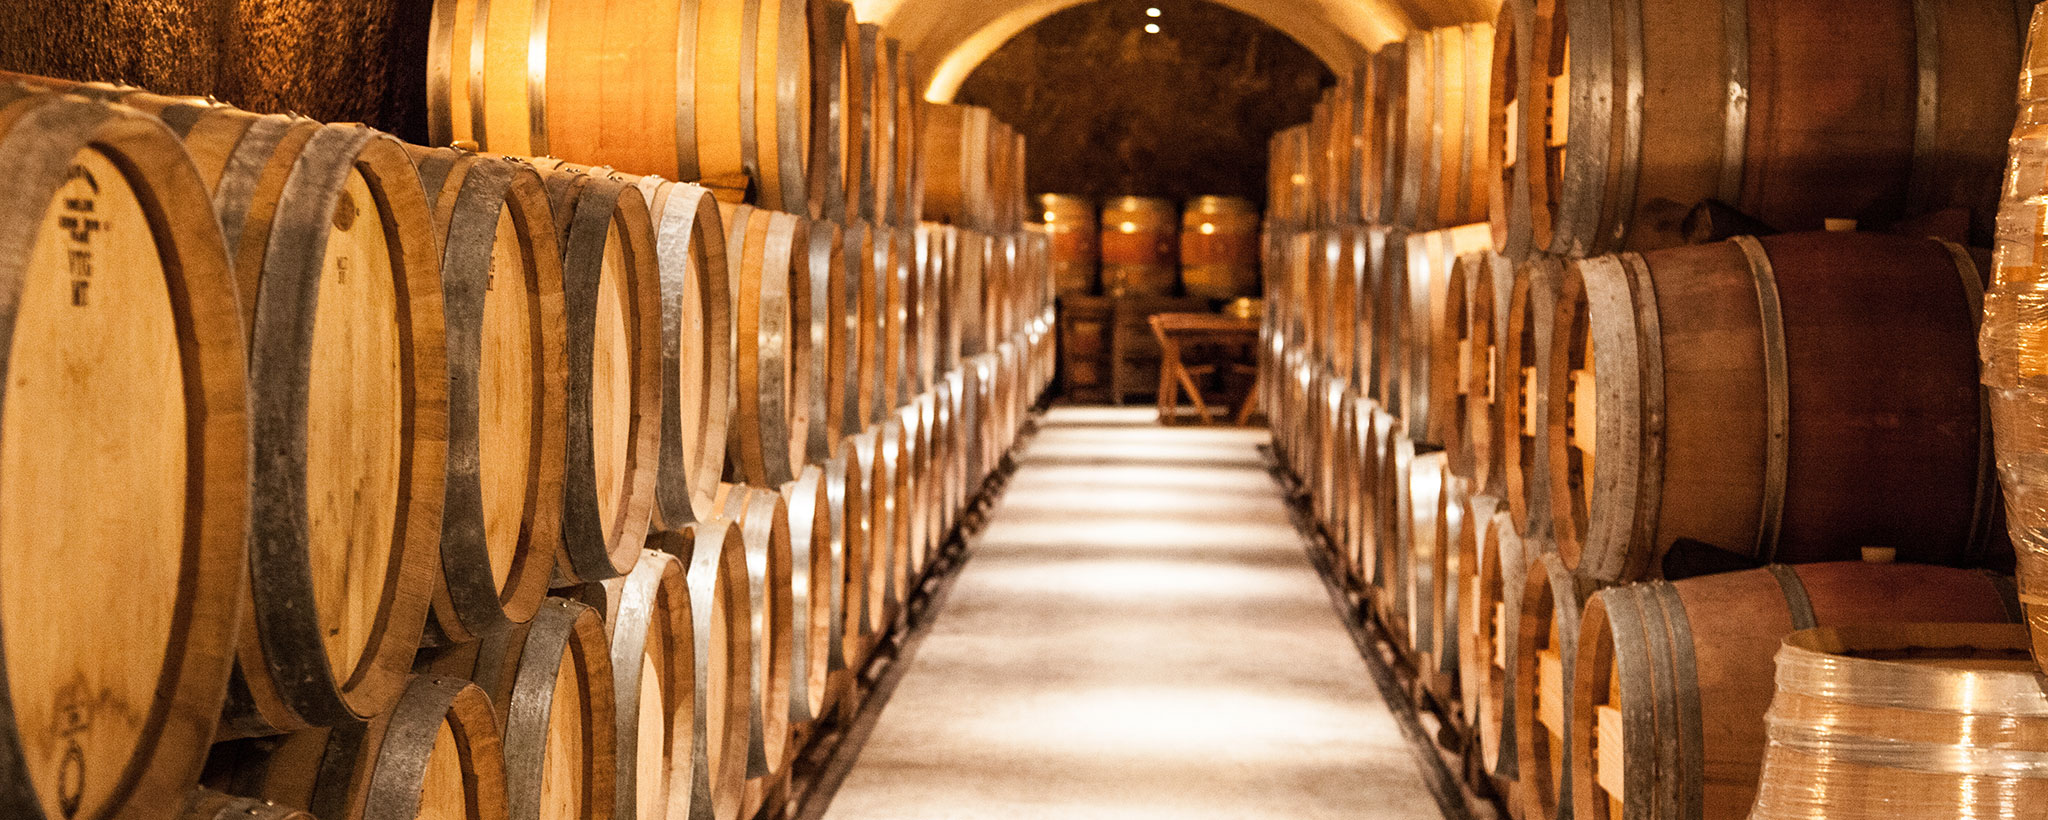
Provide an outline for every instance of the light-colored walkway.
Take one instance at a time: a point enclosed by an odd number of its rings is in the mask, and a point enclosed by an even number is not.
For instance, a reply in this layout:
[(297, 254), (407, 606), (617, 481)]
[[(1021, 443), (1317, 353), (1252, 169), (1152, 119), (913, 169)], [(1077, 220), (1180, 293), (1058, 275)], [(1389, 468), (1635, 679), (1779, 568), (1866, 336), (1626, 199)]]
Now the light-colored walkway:
[(1316, 576), (1257, 449), (1264, 431), (1156, 427), (1147, 409), (1061, 408), (1045, 417), (985, 530), (826, 816), (830, 820), (1239, 820), (1247, 818), (1438, 818), (1416, 762)]

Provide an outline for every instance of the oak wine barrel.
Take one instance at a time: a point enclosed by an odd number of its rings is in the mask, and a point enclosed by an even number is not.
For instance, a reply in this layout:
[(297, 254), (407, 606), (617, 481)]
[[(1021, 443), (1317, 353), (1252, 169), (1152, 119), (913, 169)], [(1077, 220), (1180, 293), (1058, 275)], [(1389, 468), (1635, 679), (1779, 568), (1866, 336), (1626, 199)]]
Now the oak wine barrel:
[(1895, 817), (2018, 817), (2034, 811), (2048, 793), (2034, 763), (2048, 747), (2041, 740), (2048, 707), (2040, 675), (2027, 658), (2025, 628), (2012, 625), (1913, 625), (1821, 628), (1790, 635), (1777, 655), (1777, 690), (1767, 716), (1770, 744), (1752, 817), (1760, 820), (1823, 817), (1862, 820)]
[(1180, 240), (1181, 279), (1187, 295), (1225, 301), (1239, 297), (1255, 295), (1259, 289), (1258, 243), (1259, 239), (1258, 216), (1254, 203), (1238, 197), (1202, 196), (1189, 201), (1183, 213)]
[(700, 691), (696, 686), (695, 620), (683, 560), (655, 549), (646, 549), (630, 574), (603, 582), (615, 704), (614, 734), (617, 744), (614, 816), (654, 820), (690, 817), (695, 741), (703, 733), (694, 703)]
[(749, 631), (751, 646), (748, 777), (743, 813), (751, 814), (758, 806), (763, 782), (780, 774), (788, 760), (793, 663), (792, 563), (788, 508), (778, 493), (741, 484), (725, 484), (721, 489), (723, 509), (740, 531), (746, 556), (750, 595)]
[(1469, 23), (1413, 33), (1406, 40), (1406, 150), (1401, 178), (1401, 213), (1418, 231), (1486, 222), (1486, 130), (1493, 51), (1493, 26), (1488, 23)]
[[(1602, 13), (1574, 13), (1570, 3), (1536, 0), (1539, 34), (1531, 43), (1532, 83), (1554, 87), (1555, 104), (1526, 116), (1530, 144), (1547, 133), (1549, 161), (1527, 163), (1535, 247), (1572, 256), (1678, 246), (1684, 216), (1697, 202), (1713, 198), (1782, 231), (1816, 230), (1837, 216), (1877, 224), (1953, 207), (1973, 212), (1979, 237), (1987, 236), (2013, 109), (2012, 80), (2018, 70), (2027, 3), (1945, 0), (1873, 2), (1749, 2), (1718, 8), (1677, 0), (1630, 0)], [(1740, 85), (1747, 94), (1732, 100), (1726, 89)]]
[(811, 222), (804, 281), (795, 284), (799, 287), (797, 332), (805, 352), (802, 370), (808, 374), (806, 390), (808, 423), (802, 458), (805, 463), (817, 463), (829, 458), (837, 448), (846, 425), (845, 412), (848, 402), (849, 374), (858, 337), (848, 335), (847, 312), (858, 304), (857, 290), (850, 291), (849, 271), (842, 250), (845, 242), (842, 228), (833, 222)]
[(1397, 40), (1386, 44), (1371, 55), (1371, 111), (1365, 124), (1367, 151), (1361, 209), (1363, 219), (1368, 223), (1407, 226), (1413, 224), (1413, 214), (1402, 212), (1402, 171), (1406, 167), (1407, 145), (1407, 55), (1405, 42)]
[[(1467, 623), (1462, 609), (1464, 541), (1474, 522), (1473, 498), (1466, 481), (1449, 466), (1448, 454), (1440, 451), (1437, 465), (1439, 486), (1426, 584), (1419, 576), (1414, 589), (1418, 607), (1428, 606), (1431, 650), (1421, 656), (1424, 681), (1432, 695), (1447, 710), (1463, 702), (1461, 672), (1462, 633)], [(1460, 717), (1469, 721), (1469, 711), (1459, 711)]]
[[(0, 667), (4, 683), (0, 811), (23, 819), (118, 816), (152, 820), (181, 817), (178, 798), (196, 784), (227, 688), (248, 572), (250, 396), (234, 276), (218, 224), (207, 210), (172, 205), (205, 201), (207, 189), (174, 135), (156, 120), (132, 109), (0, 84), (0, 147), (13, 169), (0, 186), (0, 326), (0, 351), (8, 376), (0, 388), (0, 505), (36, 515), (7, 515), (0, 525)], [(66, 705), (78, 686), (95, 693), (87, 721)], [(80, 568), (107, 569), (81, 581)], [(198, 818), (211, 797), (185, 814)]]
[(1553, 454), (1546, 421), (1550, 417), (1548, 384), (1552, 376), (1552, 327), (1564, 262), (1549, 256), (1535, 256), (1517, 264), (1507, 304), (1506, 332), (1497, 347), (1495, 408), (1502, 479), (1502, 494), (1519, 532), (1548, 534), (1551, 515), (1550, 462)]
[(529, 622), (503, 628), (478, 642), (435, 651), (420, 660), (423, 671), (473, 680), (491, 698), (503, 740), (507, 814), (510, 820), (608, 820), (614, 816), (616, 782), (615, 695), (606, 627), (599, 613), (583, 603), (550, 596)]
[(1570, 763), (1576, 785), (1574, 817), (1585, 820), (1680, 816), (1719, 820), (1748, 817), (1767, 745), (1764, 719), (1773, 689), (1770, 660), (1788, 633), (1814, 627), (1927, 622), (1982, 623), (2012, 620), (2018, 613), (2007, 605), (2010, 587), (1981, 572), (1941, 567), (1845, 562), (1767, 568), (1607, 589), (1594, 595), (1584, 607), (1572, 694)]
[(1171, 202), (1151, 197), (1123, 196), (1104, 201), (1100, 221), (1100, 252), (1103, 292), (1109, 295), (1174, 295), (1178, 284), (1178, 274), (1175, 263), (1175, 229), (1179, 216)]
[(725, 466), (733, 390), (734, 314), (728, 295), (735, 257), (729, 257), (724, 220), (711, 190), (694, 184), (671, 182), (655, 176), (636, 177), (614, 176), (635, 186), (648, 206), (659, 274), (661, 301), (661, 374), (663, 407), (656, 487), (656, 511), (662, 526), (717, 516), (713, 500)]
[(1529, 169), (1535, 161), (1549, 162), (1547, 153), (1532, 159), (1531, 146), (1548, 146), (1548, 138), (1530, 139), (1531, 122), (1546, 123), (1551, 119), (1542, 113), (1551, 105), (1554, 86), (1537, 80), (1539, 73), (1531, 64), (1537, 41), (1547, 37), (1548, 20), (1536, 16), (1534, 0), (1504, 0), (1495, 21), (1485, 144), (1487, 163), (1485, 167), (1488, 221), (1497, 253), (1519, 261), (1532, 251), (1550, 246), (1547, 233), (1540, 243), (1533, 240)]
[(1408, 252), (1409, 234), (1397, 228), (1389, 228), (1380, 233), (1378, 247), (1369, 247), (1366, 281), (1370, 291), (1370, 316), (1372, 327), (1367, 352), (1371, 367), (1370, 394), (1389, 412), (1401, 418), (1408, 412), (1409, 396), (1408, 363), (1415, 354), (1407, 348), (1405, 332), (1414, 305), (1410, 295), (1412, 285), (1407, 268), (1410, 261)]
[(1484, 249), (1490, 240), (1485, 224), (1470, 225), (1407, 235), (1405, 288), (1392, 291), (1405, 299), (1406, 311), (1401, 309), (1402, 302), (1394, 302), (1393, 331), (1399, 338), (1402, 374), (1403, 417), (1419, 440), (1441, 445), (1455, 438), (1447, 405), (1439, 405), (1437, 399), (1455, 396), (1459, 372), (1458, 349), (1434, 344), (1459, 317), (1452, 312), (1463, 299), (1462, 291), (1452, 294), (1452, 271), (1459, 256)]
[(1039, 198), (1044, 225), (1051, 241), (1051, 275), (1059, 295), (1091, 295), (1098, 292), (1101, 287), (1098, 265), (1097, 246), (1099, 234), (1093, 200), (1082, 195), (1060, 194), (1043, 194)]
[(401, 690), (434, 593), (446, 475), (449, 389), (439, 248), (431, 209), (405, 147), (391, 136), (357, 125), (315, 126), (297, 120), (278, 132), (246, 132), (214, 195), (216, 211), (237, 252), (239, 289), (248, 321), (254, 458), (250, 544), (251, 603), (222, 737), (253, 736), (368, 719), (388, 709)]
[[(1525, 551), (1525, 542), (1517, 532), (1503, 502), (1486, 496), (1476, 496), (1462, 543), (1472, 566), (1472, 583), (1466, 595), (1465, 625), (1461, 630), (1469, 642), (1461, 647), (1461, 680), (1472, 693), (1468, 721), (1477, 735), (1482, 770), (1509, 782), (1518, 778), (1514, 711), (1521, 603), (1532, 554)], [(1481, 498), (1492, 500), (1492, 512), (1485, 515)]]
[(411, 677), (392, 711), (369, 722), (306, 730), (285, 736), (234, 741), (216, 747), (207, 777), (209, 785), (233, 793), (246, 794), (336, 820), (367, 820), (454, 817), (503, 820), (508, 816), (504, 749), (491, 698), (475, 684), (457, 677), (418, 675)]
[(1559, 820), (1572, 817), (1575, 789), (1592, 787), (1575, 783), (1569, 763), (1574, 728), (1572, 696), (1583, 606), (1601, 584), (1572, 574), (1554, 552), (1524, 543), (1525, 551), (1536, 553), (1527, 566), (1517, 626), (1511, 704), (1517, 773), (1516, 801), (1531, 820)]
[(754, 667), (749, 624), (751, 607), (745, 549), (740, 529), (725, 518), (718, 517), (649, 536), (651, 546), (685, 561), (692, 635), (692, 725), (689, 801), (693, 817), (734, 820), (740, 816), (750, 760), (751, 671)]
[(1665, 560), (1681, 538), (1758, 562), (1802, 563), (1853, 558), (1861, 545), (1888, 543), (1911, 562), (1978, 565), (1990, 549), (1996, 490), (1988, 471), (1989, 426), (1980, 409), (1975, 338), (1983, 275), (1967, 252), (1942, 242), (1873, 234), (1816, 233), (1782, 235), (1575, 262), (1561, 280), (1546, 393), (1552, 518), (1562, 559), (1580, 573), (1610, 581), (1685, 575), (1685, 554)]
[(898, 136), (895, 83), (896, 77), (890, 66), (890, 52), (897, 47), (895, 39), (884, 35), (880, 26), (874, 23), (860, 23), (858, 28), (862, 111), (861, 131), (868, 139), (860, 181), (861, 221), (880, 227), (891, 224), (896, 214), (897, 158), (895, 147)]
[(832, 675), (847, 666), (843, 655), (844, 559), (843, 548), (835, 543), (838, 534), (833, 525), (826, 474), (820, 465), (808, 465), (796, 478), (779, 489), (788, 510), (791, 552), (792, 673), (789, 720), (798, 726), (825, 716)]
[(1452, 414), (1466, 419), (1454, 450), (1464, 462), (1475, 492), (1504, 493), (1503, 440), (1506, 433), (1500, 408), (1510, 375), (1505, 365), (1505, 346), (1515, 275), (1515, 264), (1500, 254), (1484, 251), (1461, 257), (1452, 274), (1465, 285), (1464, 321), (1460, 325), (1458, 344), (1463, 379)]
[(528, 620), (546, 595), (559, 539), (566, 436), (563, 275), (548, 197), (538, 174), (524, 164), (447, 149), (411, 149), (424, 186), (431, 195), (443, 249), (441, 269), (449, 380), (449, 456), (440, 542), (440, 578), (433, 597), (432, 641), (465, 642), (508, 623)]
[(810, 219), (843, 224), (859, 218), (860, 164), (869, 136), (861, 127), (862, 108), (859, 22), (852, 4), (841, 0), (825, 0), (820, 10), (815, 10), (811, 19), (812, 76), (811, 136), (809, 166)]

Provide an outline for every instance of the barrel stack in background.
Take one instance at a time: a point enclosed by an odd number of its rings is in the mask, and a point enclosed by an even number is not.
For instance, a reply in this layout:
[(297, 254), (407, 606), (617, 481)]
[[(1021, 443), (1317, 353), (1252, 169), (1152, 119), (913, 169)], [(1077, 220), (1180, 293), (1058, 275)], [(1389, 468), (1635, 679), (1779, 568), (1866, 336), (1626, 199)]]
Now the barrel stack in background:
[[(869, 662), (884, 657), (1052, 378), (1053, 237), (1024, 195), (1024, 139), (981, 109), (924, 104), (910, 54), (842, 2), (747, 0), (691, 4), (687, 22), (672, 3), (444, 3), (434, 7), (427, 95), (439, 149), (405, 145), (383, 133), (101, 83), (11, 75), (0, 78), (0, 138), (16, 171), (0, 189), (26, 222), (0, 258), (13, 267), (4, 455), (8, 509), (47, 509), (40, 524), (9, 515), (7, 597), (10, 817), (292, 817), (649, 818), (781, 816), (805, 786), (793, 763), (865, 699)], [(81, 565), (121, 567), (118, 600), (96, 594), (53, 609), (45, 593)], [(81, 681), (95, 688), (118, 721), (48, 710)], [(123, 496), (118, 517), (77, 505), (112, 486)], [(691, 35), (607, 38), (623, 26)]]
[[(2011, 812), (2040, 782), (2032, 771), (1956, 763), (2032, 753), (2015, 735), (1971, 739), (1943, 727), (1991, 715), (2028, 721), (2031, 705), (1941, 701), (1941, 687), (1978, 672), (1928, 670), (1915, 692), (1931, 713), (1911, 727), (1884, 724), (1902, 707), (1785, 671), (1784, 658), (1832, 652), (1869, 660), (1878, 677), (1923, 634), (1931, 657), (2006, 652), (2013, 632), (1969, 638), (1979, 628), (1875, 624), (2014, 621), (2030, 598), (2002, 576), (2018, 561), (2025, 590), (2047, 545), (2035, 480), (2042, 417), (2031, 353), (2044, 331), (2031, 302), (2040, 240), (2039, 91), (2022, 67), (2027, 4), (1749, 3), (1732, 14), (1667, 0), (1635, 0), (1601, 11), (1547, 0), (1507, 0), (1495, 22), (1434, 29), (1389, 44), (1339, 74), (1308, 123), (1274, 135), (1262, 241), (1266, 322), (1260, 352), (1276, 457), (1296, 477), (1332, 569), (1395, 650), (1400, 674), (1475, 788), (1521, 820), (1561, 818), (1808, 816), (1807, 798), (1827, 794), (1832, 817), (1888, 803), (1862, 794), (1910, 795), (1912, 804)], [(1914, 737), (1883, 762), (1816, 738)], [(1990, 242), (2006, 136), (2013, 144), (1992, 284)], [(2023, 79), (2015, 131), (2013, 79)], [(1749, 93), (1730, 102), (1731, 76)]]

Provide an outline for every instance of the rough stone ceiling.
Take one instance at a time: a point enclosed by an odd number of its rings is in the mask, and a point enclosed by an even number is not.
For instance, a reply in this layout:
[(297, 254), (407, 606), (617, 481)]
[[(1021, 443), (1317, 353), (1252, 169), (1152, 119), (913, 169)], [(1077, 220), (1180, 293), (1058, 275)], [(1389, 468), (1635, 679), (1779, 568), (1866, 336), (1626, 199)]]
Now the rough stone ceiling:
[[(927, 98), (948, 101), (972, 69), (1010, 37), (1051, 14), (1089, 0), (853, 0), (858, 14), (864, 20), (877, 22), (915, 51), (921, 76), (928, 78)], [(1335, 70), (1341, 70), (1375, 47), (1418, 29), (1493, 18), (1502, 0), (1213, 0), (1263, 20), (1297, 40)]]

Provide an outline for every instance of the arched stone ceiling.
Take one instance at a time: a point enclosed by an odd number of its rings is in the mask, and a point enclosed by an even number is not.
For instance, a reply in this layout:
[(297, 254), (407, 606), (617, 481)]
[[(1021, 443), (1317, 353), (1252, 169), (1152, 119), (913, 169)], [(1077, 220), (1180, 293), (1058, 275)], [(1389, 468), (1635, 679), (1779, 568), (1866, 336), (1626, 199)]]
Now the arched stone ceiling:
[[(927, 78), (926, 98), (947, 102), (974, 67), (1015, 34), (1050, 15), (1089, 0), (853, 0), (860, 20), (877, 22), (915, 53), (920, 76)], [(1214, 0), (1219, 3), (1261, 19), (1289, 35), (1336, 70), (1342, 70), (1379, 45), (1403, 37), (1413, 30), (1477, 20), (1492, 20), (1501, 0)]]

